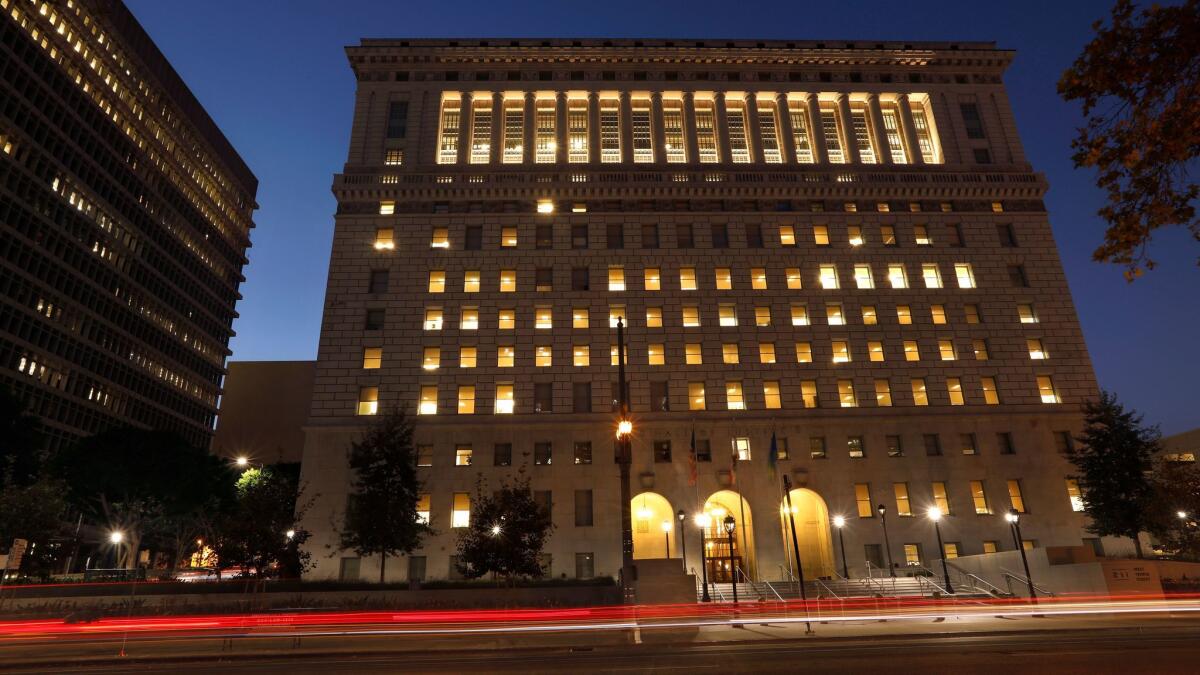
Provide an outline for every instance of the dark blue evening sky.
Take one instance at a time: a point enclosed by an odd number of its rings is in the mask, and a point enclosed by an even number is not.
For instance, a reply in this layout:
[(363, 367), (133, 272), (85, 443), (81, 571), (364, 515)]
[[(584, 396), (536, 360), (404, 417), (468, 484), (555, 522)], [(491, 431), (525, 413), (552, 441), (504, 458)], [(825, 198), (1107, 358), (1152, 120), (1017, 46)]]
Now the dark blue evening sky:
[(1181, 231), (1159, 235), (1153, 249), (1160, 269), (1129, 286), (1117, 268), (1091, 262), (1090, 254), (1102, 237), (1103, 226), (1095, 214), (1103, 199), (1090, 174), (1071, 167), (1069, 142), (1080, 120), (1078, 109), (1058, 99), (1055, 82), (1091, 36), (1090, 22), (1108, 14), (1109, 0), (1062, 2), (724, 2), (580, 1), (330, 2), (326, 0), (165, 2), (161, 0), (125, 0), (260, 180), (258, 213), (232, 349), (235, 360), (313, 359), (316, 355), (335, 205), (329, 186), (345, 160), (355, 84), (342, 48), (364, 37), (664, 37), (860, 40), (989, 40), (1018, 54), (1005, 79), (1029, 161), (1050, 180), (1046, 203), (1099, 381), (1171, 434), (1200, 425), (1196, 389), (1200, 380), (1200, 300), (1199, 248)]

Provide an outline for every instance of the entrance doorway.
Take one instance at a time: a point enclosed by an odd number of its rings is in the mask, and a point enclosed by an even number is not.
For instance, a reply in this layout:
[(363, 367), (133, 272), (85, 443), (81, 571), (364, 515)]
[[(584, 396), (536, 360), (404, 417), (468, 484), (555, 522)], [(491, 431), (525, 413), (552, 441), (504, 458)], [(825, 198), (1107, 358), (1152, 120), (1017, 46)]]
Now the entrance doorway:
[[(725, 490), (714, 493), (706, 502), (703, 510), (710, 518), (710, 525), (704, 532), (704, 541), (708, 578), (716, 582), (729, 582), (734, 580), (734, 569), (740, 570), (738, 581), (756, 578), (753, 520), (749, 504), (736, 492)], [(727, 516), (733, 516), (735, 523), (735, 531), (731, 542), (723, 522)]]
[(633, 532), (633, 559), (655, 559), (670, 558), (672, 553), (677, 554), (675, 538), (676, 517), (671, 505), (667, 499), (661, 495), (653, 492), (644, 492), (633, 498), (630, 503)]
[[(806, 488), (793, 489), (789, 494), (796, 531), (796, 536), (805, 579), (829, 578), (835, 574), (834, 555), (830, 520), (826, 502), (815, 492)], [(795, 561), (787, 509), (786, 500), (780, 507), (782, 533), (788, 560), (785, 566), (794, 573)]]

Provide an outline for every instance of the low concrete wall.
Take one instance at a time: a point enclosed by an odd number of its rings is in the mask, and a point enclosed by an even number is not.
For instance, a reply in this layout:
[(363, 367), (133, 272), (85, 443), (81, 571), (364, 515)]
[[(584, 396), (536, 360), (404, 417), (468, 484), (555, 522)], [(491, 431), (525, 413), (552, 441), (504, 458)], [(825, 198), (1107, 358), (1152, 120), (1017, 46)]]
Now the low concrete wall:
[[(1049, 547), (1027, 551), (1030, 575), (1037, 587), (1059, 594), (1163, 595), (1162, 579), (1200, 578), (1200, 563), (1124, 558), (1097, 558), (1089, 547)], [(992, 584), (1019, 597), (1027, 597), (1029, 593), (1025, 583), (1007, 576), (1005, 571), (1024, 578), (1024, 570), (1019, 551), (1013, 551), (959, 557), (949, 562), (954, 568), (977, 575)]]

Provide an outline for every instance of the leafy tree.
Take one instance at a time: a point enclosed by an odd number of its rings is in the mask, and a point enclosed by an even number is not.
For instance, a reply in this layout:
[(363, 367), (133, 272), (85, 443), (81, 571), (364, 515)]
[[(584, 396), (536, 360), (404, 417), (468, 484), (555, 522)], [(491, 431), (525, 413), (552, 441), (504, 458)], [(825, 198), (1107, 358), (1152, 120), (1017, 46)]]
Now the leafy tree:
[(1081, 490), (1084, 510), (1090, 518), (1089, 531), (1102, 536), (1121, 536), (1133, 539), (1138, 558), (1144, 557), (1138, 534), (1148, 529), (1149, 521), (1147, 513), (1151, 491), (1149, 474), (1152, 458), (1159, 449), (1160, 434), (1156, 428), (1143, 426), (1142, 416), (1133, 410), (1126, 410), (1112, 393), (1102, 391), (1099, 401), (1090, 401), (1084, 406), (1085, 422), (1083, 434), (1076, 439), (1078, 444), (1069, 454), (1069, 459), (1080, 473), (1075, 477)]
[(1130, 281), (1156, 265), (1146, 252), (1155, 228), (1183, 224), (1200, 242), (1200, 227), (1194, 206), (1200, 190), (1192, 176), (1200, 150), (1200, 25), (1200, 0), (1187, 0), (1178, 6), (1149, 5), (1138, 10), (1132, 0), (1117, 0), (1108, 26), (1097, 20), (1093, 27), (1097, 34), (1058, 82), (1058, 92), (1067, 100), (1081, 100), (1086, 123), (1072, 143), (1075, 166), (1098, 169), (1098, 186), (1107, 192), (1108, 203), (1098, 212), (1108, 223), (1104, 243), (1092, 253), (1095, 261), (1122, 264)]
[(28, 414), (24, 401), (18, 397), (8, 388), (0, 386), (0, 478), (4, 478), (6, 490), (10, 485), (27, 486), (35, 481), (43, 464), (41, 426), (37, 417)]
[(419, 546), (422, 536), (432, 532), (428, 525), (418, 520), (417, 508), (421, 486), (416, 471), (416, 457), (412, 440), (413, 425), (404, 408), (397, 408), (380, 418), (349, 451), (349, 466), (355, 472), (340, 539), (342, 550), (352, 549), (361, 556), (381, 555), (379, 583), (384, 583), (387, 557), (410, 553)]
[(64, 486), (61, 482), (50, 479), (43, 479), (29, 485), (3, 484), (0, 488), (0, 546), (7, 547), (15, 537), (44, 543), (63, 532), (63, 517), (67, 509)]
[(1167, 549), (1184, 558), (1200, 561), (1200, 469), (1195, 462), (1173, 462), (1159, 459), (1155, 464), (1151, 479), (1151, 494), (1149, 512), (1149, 530)]
[(514, 483), (503, 482), (501, 488), (492, 494), (485, 494), (483, 480), (479, 479), (471, 509), (469, 526), (459, 532), (457, 544), (457, 570), (467, 578), (478, 578), (490, 573), (511, 580), (517, 576), (541, 577), (543, 573), (539, 558), (553, 527), (549, 514), (533, 500), (528, 478), (522, 472)]
[(299, 523), (312, 505), (313, 498), (303, 498), (303, 487), (283, 472), (267, 468), (246, 470), (236, 483), (236, 496), (233, 506), (208, 523), (206, 542), (215, 552), (222, 567), (242, 566), (243, 572), (261, 578), (273, 572), (301, 572), (308, 566), (311, 555), (299, 547), (311, 536)]

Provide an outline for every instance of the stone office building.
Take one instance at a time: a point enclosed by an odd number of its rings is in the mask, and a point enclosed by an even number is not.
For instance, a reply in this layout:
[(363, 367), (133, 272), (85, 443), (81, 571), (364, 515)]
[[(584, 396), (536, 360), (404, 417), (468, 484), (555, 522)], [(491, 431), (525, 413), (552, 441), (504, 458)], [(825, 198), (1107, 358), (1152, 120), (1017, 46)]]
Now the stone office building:
[(208, 448), (215, 418), (255, 206), (256, 179), (128, 9), (118, 0), (0, 0), (0, 263), (0, 386), (13, 389), (43, 421), (50, 450), (110, 427), (129, 425), (175, 431), (196, 446)]
[[(544, 561), (552, 576), (616, 575), (621, 565), (621, 509), (632, 509), (635, 558), (680, 557), (699, 571), (701, 535), (692, 515), (735, 516), (734, 549), (714, 526), (704, 536), (711, 578), (728, 579), (733, 564), (751, 579), (780, 579), (793, 572), (780, 481), (789, 475), (803, 565), (809, 578), (842, 572), (832, 520), (840, 515), (851, 575), (872, 567), (928, 565), (941, 557), (928, 511), (940, 508), (947, 556), (1014, 548), (1004, 512), (1022, 510), (1026, 546), (1079, 545), (1085, 533), (1061, 450), (1081, 424), (1079, 406), (1098, 391), (1042, 200), (1047, 184), (1026, 161), (1001, 77), (1014, 55), (989, 43), (840, 43), (694, 40), (377, 40), (347, 48), (358, 84), (348, 161), (333, 183), (338, 209), (303, 472), (319, 499), (309, 518), (317, 577), (372, 577), (379, 562), (337, 551), (334, 531), (347, 499), (346, 447), (380, 410), (402, 405), (417, 416), (423, 515), (437, 532), (405, 564), (389, 565), (390, 579), (453, 577), (455, 529), (469, 522), (476, 476), (494, 487), (523, 467), (556, 527)], [(632, 503), (622, 503), (614, 449), (617, 320), (625, 321), (633, 430)]]

